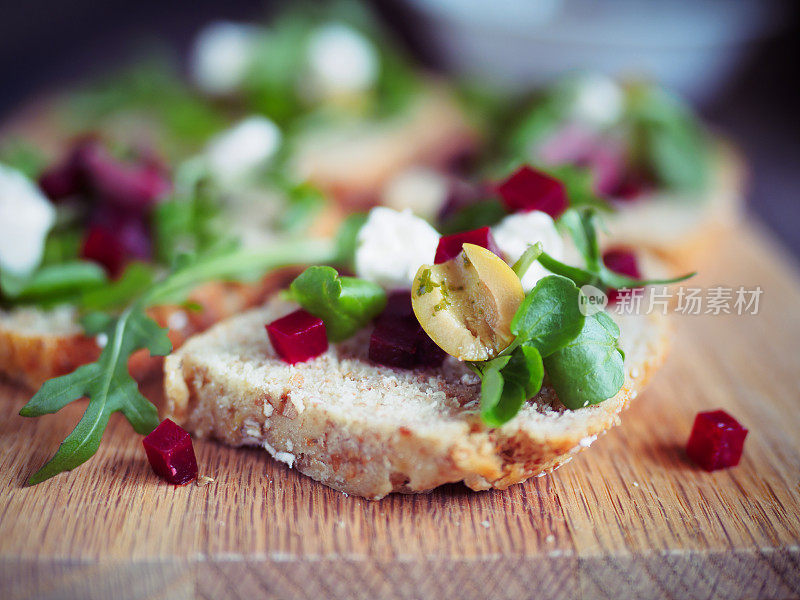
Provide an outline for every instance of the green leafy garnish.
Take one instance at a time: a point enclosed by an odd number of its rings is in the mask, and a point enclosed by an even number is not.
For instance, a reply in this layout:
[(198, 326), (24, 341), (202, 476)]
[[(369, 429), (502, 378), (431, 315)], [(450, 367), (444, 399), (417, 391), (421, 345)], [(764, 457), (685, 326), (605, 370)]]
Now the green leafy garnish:
[(40, 306), (47, 306), (60, 303), (78, 300), (82, 294), (104, 285), (108, 281), (105, 272), (97, 263), (86, 261), (71, 261), (55, 265), (44, 265), (29, 276), (22, 278), (0, 271), (0, 286), (4, 300), (11, 304), (34, 303)]
[(476, 370), (482, 378), (480, 408), (482, 421), (491, 427), (499, 427), (514, 417), (519, 411), (527, 399), (537, 394), (543, 382), (544, 370), (541, 354), (533, 347), (526, 345), (518, 346), (509, 356), (502, 356), (483, 363)]
[(329, 339), (335, 342), (349, 338), (382, 311), (386, 304), (386, 294), (380, 286), (372, 282), (353, 277), (341, 277), (334, 268), (322, 266), (314, 266), (308, 268), (293, 281), (290, 287), (290, 292), (293, 299), (309, 312), (322, 319)]
[(511, 332), (526, 344), (535, 347), (543, 357), (548, 356), (577, 336), (583, 327), (585, 318), (579, 307), (580, 291), (572, 281), (559, 275), (543, 277), (525, 298), (511, 323)]
[(358, 233), (366, 222), (368, 217), (367, 213), (356, 213), (348, 216), (340, 226), (336, 238), (336, 257), (333, 262), (349, 269), (354, 269), (354, 260), (357, 243)]
[[(72, 469), (89, 459), (97, 449), (110, 415), (121, 411), (138, 433), (147, 434), (159, 423), (156, 408), (139, 393), (136, 382), (128, 372), (128, 359), (137, 350), (148, 349), (153, 356), (166, 355), (172, 348), (165, 330), (146, 315), (146, 309), (150, 306), (184, 302), (188, 294), (199, 285), (208, 281), (241, 279), (282, 266), (330, 261), (335, 255), (330, 243), (304, 240), (286, 240), (268, 248), (254, 249), (229, 247), (200, 255), (185, 255), (171, 271), (156, 278), (143, 267), (130, 266), (124, 277), (113, 285), (84, 295), (85, 304), (105, 308), (116, 306), (127, 298), (129, 303), (119, 314), (91, 312), (84, 317), (83, 324), (86, 335), (104, 335), (107, 343), (96, 361), (80, 367), (70, 374), (47, 381), (19, 413), (23, 416), (33, 417), (56, 412), (71, 402), (85, 396), (89, 396), (89, 405), (77, 426), (61, 445), (54, 457), (30, 479), (30, 484), (36, 484), (64, 471)], [(138, 294), (131, 298), (133, 284), (141, 284)]]
[(90, 335), (105, 334), (108, 341), (97, 361), (80, 367), (72, 373), (47, 381), (19, 413), (23, 416), (36, 417), (57, 412), (72, 401), (88, 396), (89, 403), (83, 416), (75, 428), (62, 443), (54, 456), (28, 480), (30, 485), (35, 485), (61, 472), (73, 469), (88, 460), (97, 450), (111, 414), (121, 411), (137, 433), (148, 434), (159, 424), (157, 410), (138, 390), (137, 384), (128, 371), (128, 361), (132, 353), (146, 347), (152, 356), (164, 356), (171, 351), (172, 345), (164, 329), (147, 317), (139, 306), (134, 305), (116, 318), (95, 317), (84, 321), (85, 332)]
[(567, 230), (584, 260), (585, 268), (568, 265), (543, 252), (538, 259), (540, 264), (553, 273), (569, 278), (578, 286), (590, 285), (603, 289), (616, 289), (641, 287), (649, 285), (666, 285), (686, 280), (694, 276), (695, 272), (673, 278), (655, 279), (638, 279), (625, 276), (610, 270), (603, 263), (596, 232), (596, 212), (592, 209), (570, 209), (559, 219), (559, 224)]
[(623, 354), (618, 345), (619, 329), (615, 322), (605, 312), (599, 312), (586, 318), (580, 334), (567, 344), (544, 359), (544, 365), (550, 382), (562, 403), (570, 409), (576, 409), (601, 402), (615, 395), (621, 388), (624, 382)]
[[(496, 359), (468, 364), (481, 378), (481, 418), (489, 427), (499, 427), (514, 417), (527, 399), (536, 395), (541, 389), (548, 357), (554, 356), (580, 336), (585, 327), (585, 318), (579, 309), (579, 291), (573, 282), (566, 278), (555, 275), (542, 278), (526, 297), (511, 323), (511, 332), (517, 337)], [(614, 396), (615, 392), (597, 401)]]

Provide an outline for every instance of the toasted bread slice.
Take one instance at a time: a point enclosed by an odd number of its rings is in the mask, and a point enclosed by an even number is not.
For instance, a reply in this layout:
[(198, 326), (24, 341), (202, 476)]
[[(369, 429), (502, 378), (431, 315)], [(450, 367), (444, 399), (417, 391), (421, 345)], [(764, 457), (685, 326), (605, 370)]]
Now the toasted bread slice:
[(715, 145), (711, 178), (708, 190), (699, 197), (674, 197), (665, 192), (651, 197), (632, 201), (621, 206), (618, 211), (606, 218), (607, 233), (603, 238), (605, 245), (620, 244), (652, 251), (679, 269), (695, 267), (707, 251), (714, 247), (720, 236), (733, 229), (743, 215), (746, 168), (742, 157), (734, 147), (719, 139)]
[(392, 492), (423, 492), (445, 483), (462, 481), (473, 490), (498, 489), (553, 470), (567, 461), (619, 421), (618, 413), (636, 396), (666, 355), (669, 330), (665, 315), (619, 316), (626, 359), (626, 383), (616, 396), (598, 405), (572, 411), (565, 409), (548, 387), (522, 409), (518, 416), (501, 428), (489, 429), (481, 423), (478, 412), (480, 385), (476, 376), (459, 361), (449, 358), (440, 369), (407, 371), (374, 365), (366, 358), (370, 331), (363, 331), (312, 360), (292, 366), (278, 359), (264, 331), (264, 325), (297, 307), (276, 298), (263, 307), (228, 320), (191, 339), (165, 361), (166, 414), (199, 437), (213, 437), (233, 446), (255, 445), (264, 447), (274, 458), (337, 490), (377, 500)]
[[(0, 376), (34, 389), (38, 388), (44, 381), (70, 372), (82, 365), (95, 360), (99, 356), (101, 349), (96, 338), (83, 335), (75, 308), (70, 306), (62, 306), (47, 310), (29, 307), (0, 310)], [(295, 269), (277, 271), (256, 284), (214, 282), (197, 288), (189, 299), (200, 306), (199, 310), (187, 310), (178, 306), (159, 306), (147, 311), (159, 324), (170, 329), (169, 334), (174, 347), (178, 347), (184, 340), (225, 318), (262, 303), (269, 294), (286, 284), (296, 273)], [(146, 351), (139, 351), (131, 357), (130, 368), (133, 375), (141, 380), (159, 373), (163, 359), (150, 357)]]

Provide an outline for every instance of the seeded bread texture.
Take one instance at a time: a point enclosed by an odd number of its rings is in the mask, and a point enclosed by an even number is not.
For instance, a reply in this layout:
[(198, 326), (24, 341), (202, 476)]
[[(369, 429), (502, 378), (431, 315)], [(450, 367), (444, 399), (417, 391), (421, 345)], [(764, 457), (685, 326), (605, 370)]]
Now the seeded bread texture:
[(366, 357), (370, 332), (366, 330), (309, 362), (290, 365), (278, 359), (264, 331), (265, 324), (297, 308), (276, 298), (263, 307), (228, 320), (195, 337), (165, 360), (166, 415), (199, 437), (213, 437), (233, 446), (263, 446), (274, 458), (331, 487), (352, 494), (377, 500), (392, 492), (423, 492), (449, 482), (462, 481), (473, 490), (499, 489), (548, 472), (565, 463), (619, 421), (618, 413), (637, 395), (665, 357), (670, 332), (665, 315), (618, 316), (625, 353), (626, 382), (618, 395), (598, 405), (572, 411), (565, 409), (549, 386), (525, 405), (516, 418), (499, 429), (484, 427), (478, 413), (480, 386), (477, 377), (461, 363), (449, 358), (440, 369), (410, 371), (372, 365)]

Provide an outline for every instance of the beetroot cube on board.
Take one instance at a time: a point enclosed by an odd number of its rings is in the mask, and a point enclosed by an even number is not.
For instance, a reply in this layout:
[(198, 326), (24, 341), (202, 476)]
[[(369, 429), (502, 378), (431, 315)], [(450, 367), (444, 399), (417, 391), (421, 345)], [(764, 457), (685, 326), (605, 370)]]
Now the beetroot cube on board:
[(150, 465), (156, 474), (171, 484), (182, 485), (197, 478), (198, 468), (191, 438), (189, 433), (169, 419), (164, 419), (156, 429), (143, 439), (143, 443)]
[(435, 256), (434, 263), (439, 264), (447, 261), (458, 255), (462, 250), (463, 244), (468, 243), (484, 247), (502, 258), (502, 254), (495, 241), (488, 226), (469, 231), (441, 237), (438, 244)]
[(322, 320), (302, 309), (298, 309), (294, 312), (276, 320), (265, 326), (271, 343), (279, 356), (286, 362), (293, 364), (306, 361), (325, 352), (329, 346), (325, 327)]
[(568, 203), (565, 186), (561, 181), (526, 165), (521, 167), (497, 187), (496, 189), (510, 212), (528, 212), (534, 210), (545, 212), (555, 219), (559, 217), (568, 207)]
[(687, 454), (694, 462), (707, 471), (712, 471), (737, 465), (740, 461), (744, 443), (748, 430), (726, 412), (722, 410), (700, 412), (696, 417), (687, 446)]

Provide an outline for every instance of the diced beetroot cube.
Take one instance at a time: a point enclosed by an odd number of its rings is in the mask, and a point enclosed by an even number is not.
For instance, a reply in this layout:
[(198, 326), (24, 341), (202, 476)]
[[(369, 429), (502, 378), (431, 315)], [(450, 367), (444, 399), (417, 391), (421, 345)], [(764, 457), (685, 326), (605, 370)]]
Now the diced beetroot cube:
[(375, 322), (375, 328), (370, 338), (369, 357), (372, 362), (387, 366), (409, 369), (417, 367), (427, 368), (440, 366), (446, 355), (427, 335), (418, 322), (411, 306), (410, 290), (397, 290), (390, 293), (387, 300), (387, 306)]
[(306, 361), (325, 352), (328, 347), (328, 342), (326, 330), (322, 320), (302, 309), (298, 309), (294, 312), (276, 320), (265, 326), (271, 343), (279, 356), (286, 362), (293, 364)]
[(602, 257), (604, 263), (607, 268), (614, 272), (631, 278), (640, 279), (641, 275), (637, 258), (634, 252), (627, 248), (613, 248), (604, 252)]
[[(632, 250), (625, 248), (614, 248), (604, 252), (602, 257), (605, 265), (608, 269), (614, 272), (631, 278), (640, 279), (641, 275), (636, 255)], [(607, 293), (610, 304), (615, 302), (627, 292), (610, 288)]]
[(158, 168), (151, 164), (141, 165), (131, 165), (118, 162), (102, 149), (86, 154), (84, 167), (87, 184), (100, 201), (125, 210), (144, 212), (158, 200), (170, 191), (171, 185)]
[(38, 182), (40, 188), (49, 199), (54, 202), (79, 194), (82, 190), (82, 179), (81, 174), (72, 161), (66, 161), (66, 162), (55, 166), (42, 173)]
[(369, 359), (376, 364), (407, 369), (413, 368), (417, 365), (418, 323), (416, 327), (410, 320), (388, 317), (378, 320), (370, 338), (369, 351)]
[(189, 433), (169, 419), (164, 419), (156, 429), (143, 439), (143, 443), (150, 465), (156, 474), (171, 484), (180, 485), (196, 479), (198, 474), (198, 468), (191, 438)]
[(378, 318), (408, 318), (416, 320), (411, 303), (411, 292), (407, 289), (399, 289), (387, 293), (387, 302), (386, 306)]
[(438, 346), (419, 325), (417, 336), (416, 365), (425, 368), (435, 368), (440, 366), (448, 354)]
[(502, 258), (502, 254), (495, 241), (492, 235), (489, 227), (483, 227), (479, 229), (441, 237), (438, 244), (435, 256), (434, 263), (439, 264), (447, 261), (458, 255), (462, 250), (463, 244), (468, 243), (474, 244), (486, 248)]
[(694, 462), (707, 471), (711, 471), (734, 466), (740, 462), (744, 443), (748, 430), (722, 409), (699, 413), (696, 417), (687, 446), (687, 454)]
[(507, 208), (512, 212), (526, 212), (534, 210), (545, 212), (555, 219), (559, 217), (568, 207), (568, 203), (565, 186), (561, 181), (525, 165), (521, 167), (502, 183), (495, 188), (502, 198)]
[(128, 262), (135, 259), (150, 260), (152, 253), (152, 246), (147, 226), (142, 217), (136, 216), (109, 213), (104, 211), (98, 215), (86, 232), (81, 252), (82, 257), (101, 264), (112, 277), (116, 277), (121, 273)]

